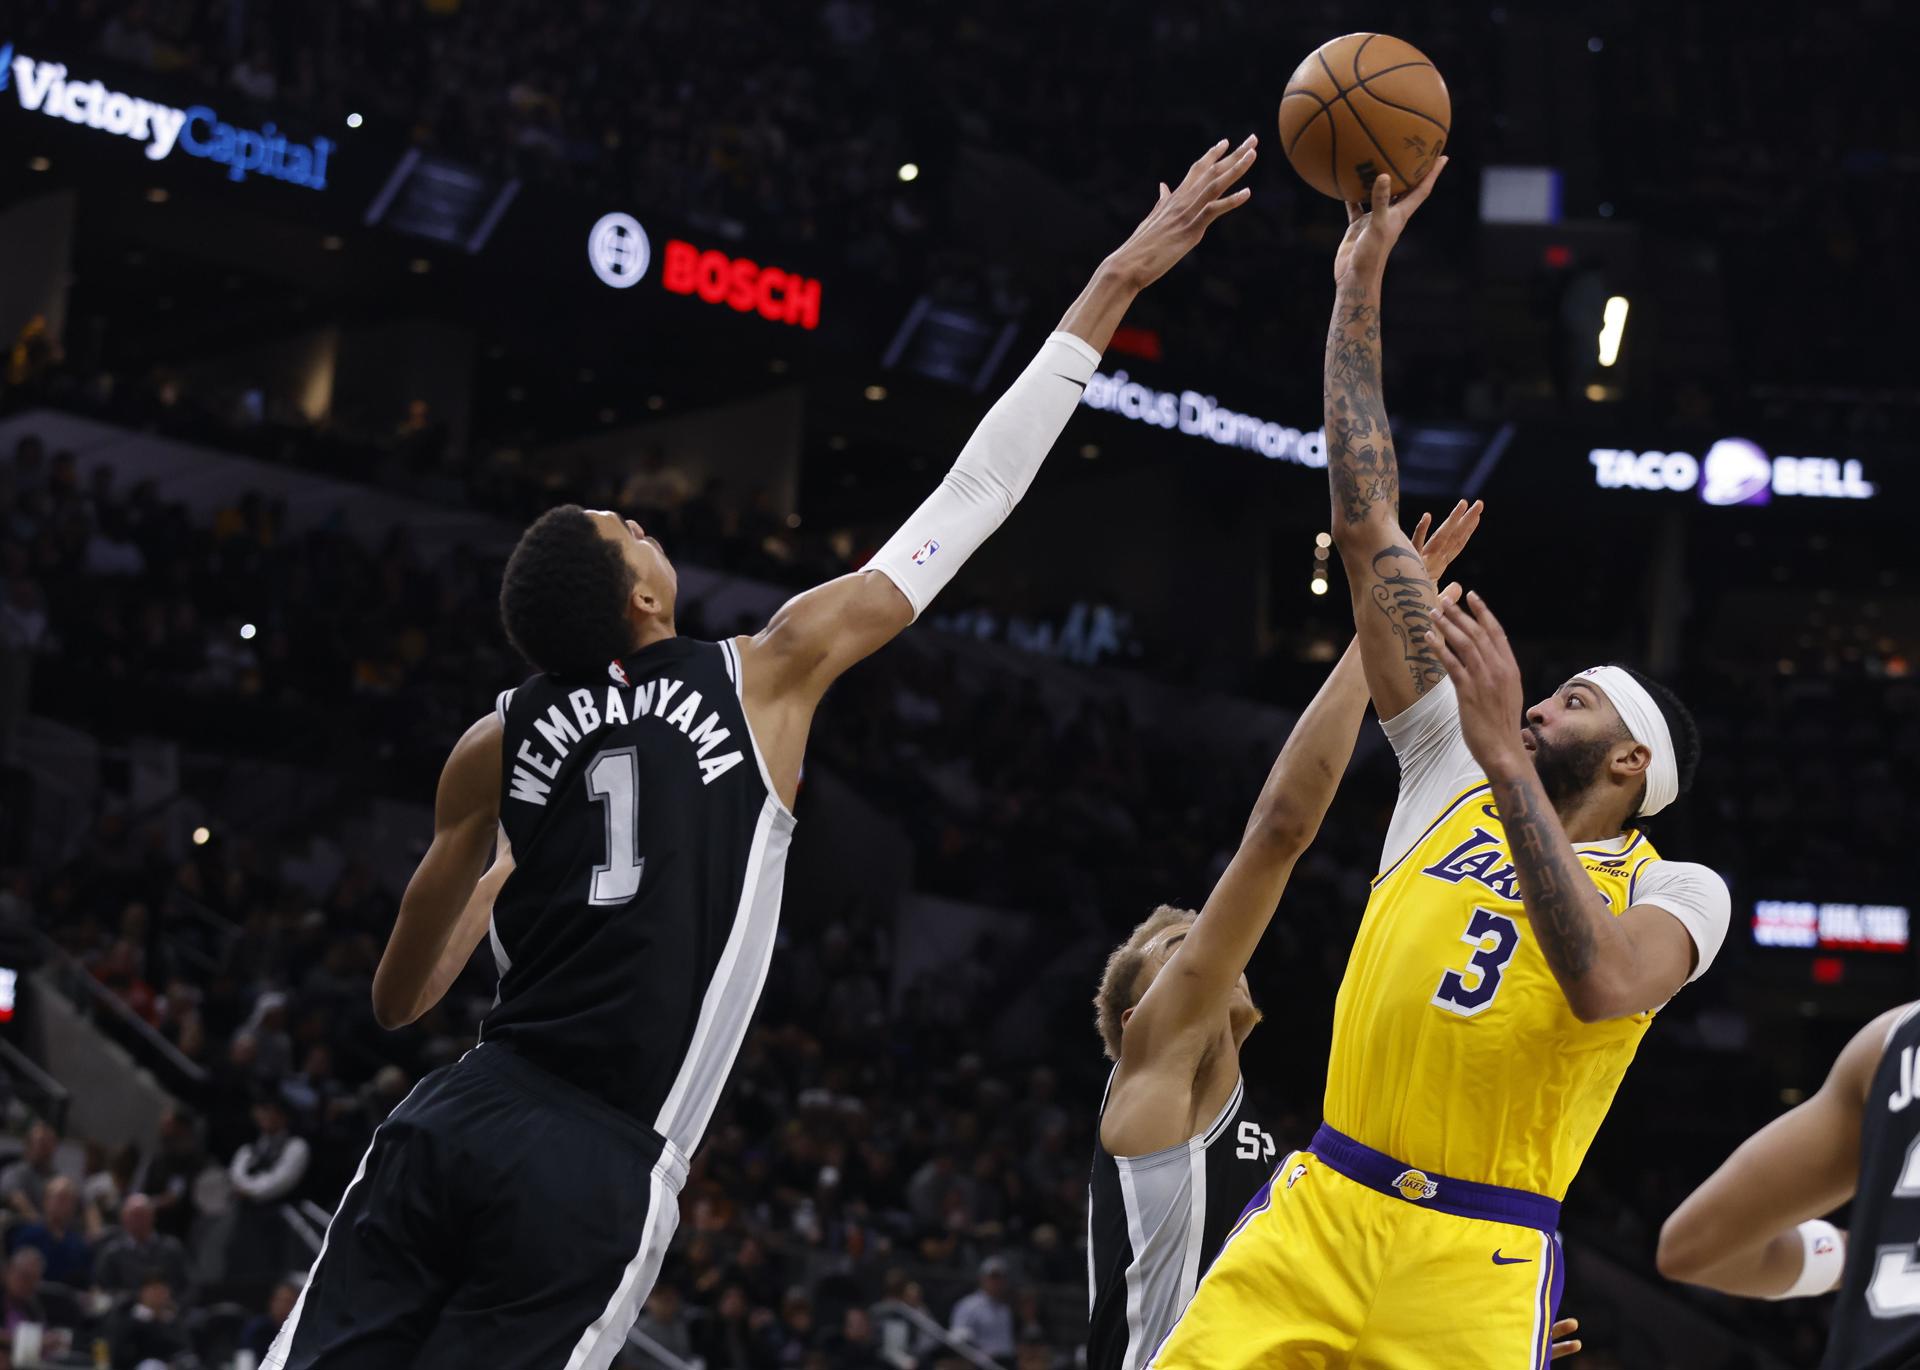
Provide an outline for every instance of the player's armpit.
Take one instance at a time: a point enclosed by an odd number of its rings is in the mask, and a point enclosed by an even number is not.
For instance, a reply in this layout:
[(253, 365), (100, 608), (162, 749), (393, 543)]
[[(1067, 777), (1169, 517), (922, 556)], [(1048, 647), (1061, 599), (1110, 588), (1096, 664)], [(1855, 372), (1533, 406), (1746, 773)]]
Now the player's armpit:
[[(469, 912), (497, 833), (503, 727), (497, 714), (491, 713), (470, 727), (457, 744), (444, 767), (436, 795), (433, 839), (403, 896), (395, 925), (374, 977), (372, 996), (375, 1018), (384, 1028), (397, 1028), (415, 1020), (434, 1002), (426, 995), (456, 934), (471, 932)], [(469, 955), (479, 936), (475, 933), (465, 952)]]
[(1655, 1263), (1666, 1278), (1750, 1297), (1770, 1297), (1788, 1290), (1800, 1274), (1804, 1255), (1796, 1226), (1828, 1213), (1852, 1197), (1858, 1180), (1860, 1136), (1865, 1097), (1888, 1032), (1901, 1010), (1893, 1010), (1869, 1023), (1840, 1054), (1819, 1092), (1751, 1137), (1668, 1218), (1661, 1231)]
[(864, 570), (837, 578), (788, 600), (758, 634), (738, 640), (742, 658), (749, 664), (748, 689), (763, 697), (796, 694), (814, 704), (840, 674), (881, 647), (913, 622), (913, 608), (899, 588), (884, 574)]

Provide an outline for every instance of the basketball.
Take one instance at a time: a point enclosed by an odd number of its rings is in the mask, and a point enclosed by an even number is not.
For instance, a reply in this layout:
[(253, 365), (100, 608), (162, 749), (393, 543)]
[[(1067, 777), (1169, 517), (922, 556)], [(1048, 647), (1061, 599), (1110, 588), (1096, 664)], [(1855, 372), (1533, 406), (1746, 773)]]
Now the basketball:
[(1281, 144), (1294, 169), (1318, 192), (1346, 202), (1367, 201), (1374, 181), (1382, 171), (1390, 175), (1395, 196), (1418, 184), (1444, 150), (1451, 122), (1451, 105), (1446, 85), (1432, 62), (1411, 44), (1384, 34), (1354, 33), (1328, 41), (1302, 61), (1288, 82), (1279, 109)]

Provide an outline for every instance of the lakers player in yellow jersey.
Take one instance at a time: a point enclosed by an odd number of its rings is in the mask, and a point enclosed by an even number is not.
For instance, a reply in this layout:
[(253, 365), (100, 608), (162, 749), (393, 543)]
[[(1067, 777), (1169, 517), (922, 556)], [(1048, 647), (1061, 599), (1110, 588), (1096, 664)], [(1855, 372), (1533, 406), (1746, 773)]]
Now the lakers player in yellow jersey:
[(1731, 906), (1724, 882), (1707, 867), (1662, 860), (1637, 824), (1675, 800), (1698, 760), (1697, 733), (1683, 706), (1662, 686), (1620, 666), (1596, 666), (1526, 708), (1519, 669), (1499, 627), (1477, 595), (1446, 607), (1399, 525), (1397, 471), (1381, 389), (1380, 302), (1385, 260), (1406, 222), (1430, 194), (1444, 161), (1396, 206), (1381, 176), (1369, 207), (1355, 205), (1336, 262), (1337, 298), (1325, 356), (1326, 437), (1335, 534), (1348, 575), (1369, 691), (1401, 765), (1401, 794), (1336, 1006), (1322, 1127), (1307, 1150), (1291, 1155), (1237, 1226), (1153, 1365), (1159, 1367), (1435, 1367), (1512, 1370), (1545, 1364), (1561, 1283), (1558, 1207), (1655, 1012), (1709, 965), (1723, 940)]

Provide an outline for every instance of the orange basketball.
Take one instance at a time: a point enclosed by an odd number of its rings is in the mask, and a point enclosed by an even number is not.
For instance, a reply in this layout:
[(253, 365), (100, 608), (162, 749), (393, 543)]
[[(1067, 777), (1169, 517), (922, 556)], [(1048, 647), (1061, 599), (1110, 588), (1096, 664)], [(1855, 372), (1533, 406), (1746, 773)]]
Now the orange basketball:
[(1309, 56), (1290, 77), (1278, 111), (1282, 147), (1296, 171), (1319, 192), (1346, 202), (1367, 201), (1377, 175), (1388, 172), (1396, 196), (1420, 182), (1446, 147), (1452, 107), (1445, 83), (1432, 63), (1414, 46), (1386, 34), (1354, 33), (1329, 41)]

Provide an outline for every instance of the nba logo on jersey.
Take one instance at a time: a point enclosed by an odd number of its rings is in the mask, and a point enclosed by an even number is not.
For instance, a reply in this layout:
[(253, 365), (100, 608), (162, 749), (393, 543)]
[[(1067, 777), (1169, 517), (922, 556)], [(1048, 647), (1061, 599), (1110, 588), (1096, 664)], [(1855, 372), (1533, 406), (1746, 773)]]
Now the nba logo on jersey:
[(1393, 1186), (1407, 1200), (1415, 1202), (1433, 1198), (1437, 1194), (1438, 1184), (1416, 1169), (1406, 1169), (1394, 1179)]
[(609, 663), (608, 674), (613, 681), (622, 686), (629, 686), (630, 682), (621, 663), (617, 659)]
[(911, 559), (915, 564), (924, 566), (939, 549), (940, 545), (937, 539), (930, 538), (918, 549), (913, 553)]

